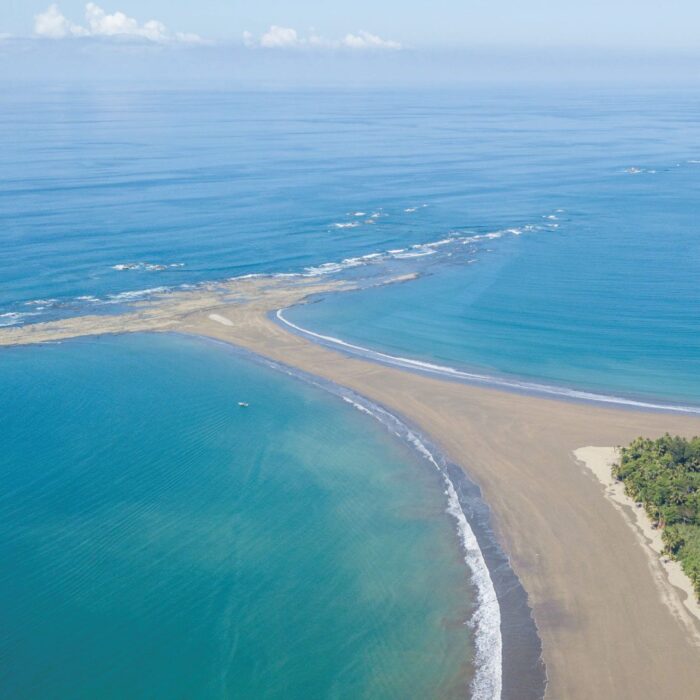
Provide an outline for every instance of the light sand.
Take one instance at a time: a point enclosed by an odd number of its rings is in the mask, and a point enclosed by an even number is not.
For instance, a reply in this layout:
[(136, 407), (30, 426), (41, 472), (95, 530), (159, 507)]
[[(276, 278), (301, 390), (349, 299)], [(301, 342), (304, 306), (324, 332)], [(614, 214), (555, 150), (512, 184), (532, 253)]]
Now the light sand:
[(672, 615), (650, 570), (649, 559), (633, 531), (572, 452), (584, 445), (623, 445), (639, 435), (654, 437), (667, 431), (688, 436), (700, 433), (700, 417), (615, 409), (537, 398), (430, 378), (344, 356), (291, 334), (266, 318), (268, 311), (300, 301), (307, 292), (321, 290), (319, 285), (309, 289), (259, 286), (240, 289), (233, 304), (214, 292), (198, 293), (184, 299), (164, 300), (158, 309), (122, 317), (122, 323), (91, 318), (32, 330), (0, 333), (0, 344), (38, 342), (77, 335), (150, 329), (188, 332), (223, 340), (349, 387), (414, 422), (480, 485), (485, 499), (492, 509), (496, 532), (527, 592), (541, 636), (549, 681), (546, 697), (554, 699), (655, 699), (694, 700), (700, 696), (700, 653), (688, 628)]
[[(662, 539), (662, 531), (655, 527), (644, 509), (625, 493), (624, 483), (614, 479), (612, 472), (613, 467), (620, 462), (619, 448), (588, 446), (574, 451), (576, 458), (587, 466), (604, 487), (605, 494), (611, 501), (638, 535), (638, 540), (649, 556), (650, 568), (664, 602), (695, 639), (696, 644), (700, 647), (700, 632), (697, 625), (700, 620), (700, 606), (691, 582), (682, 569), (680, 563), (663, 555), (664, 545)], [(689, 614), (693, 616), (694, 620), (689, 618)]]
[[(353, 284), (328, 281), (320, 281), (316, 278), (252, 278), (234, 279), (230, 281), (200, 287), (194, 291), (181, 291), (165, 294), (152, 300), (130, 304), (132, 311), (120, 314), (80, 316), (50, 322), (0, 328), (0, 346), (33, 344), (58, 341), (75, 337), (129, 332), (166, 331), (181, 330), (184, 319), (199, 311), (216, 309), (225, 304), (227, 315), (254, 314), (265, 314), (269, 309), (294, 304), (314, 293), (354, 289)], [(407, 275), (392, 280), (398, 282), (413, 278)], [(218, 316), (219, 323), (226, 317)]]

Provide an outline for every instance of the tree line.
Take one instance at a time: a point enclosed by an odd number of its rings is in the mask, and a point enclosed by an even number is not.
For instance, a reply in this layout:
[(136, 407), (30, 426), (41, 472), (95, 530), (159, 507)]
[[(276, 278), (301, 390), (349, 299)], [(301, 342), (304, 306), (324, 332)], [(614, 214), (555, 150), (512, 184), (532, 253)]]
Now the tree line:
[(666, 554), (679, 561), (684, 571), (693, 584), (696, 594), (700, 599), (700, 436), (690, 440), (667, 434), (655, 440), (639, 437), (628, 446), (621, 449), (621, 463), (613, 469), (613, 476), (624, 483), (626, 493), (642, 505), (655, 525), (663, 529), (662, 536)]

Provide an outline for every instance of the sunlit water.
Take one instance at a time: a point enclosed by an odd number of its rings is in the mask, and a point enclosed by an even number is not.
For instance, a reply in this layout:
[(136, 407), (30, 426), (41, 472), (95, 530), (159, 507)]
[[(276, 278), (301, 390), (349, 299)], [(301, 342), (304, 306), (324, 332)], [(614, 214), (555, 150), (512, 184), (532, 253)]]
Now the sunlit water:
[[(700, 185), (700, 96), (695, 92), (540, 89), (397, 92), (244, 92), (11, 87), (4, 90), (0, 126), (0, 326), (10, 326), (87, 312), (110, 313), (152, 293), (252, 273), (353, 276), (378, 281), (393, 273), (419, 272), (418, 281), (335, 296), (286, 313), (301, 326), (389, 353), (496, 376), (617, 395), (700, 404), (698, 189)], [(467, 694), (473, 654), (469, 619), (473, 597), (440, 481), (413, 452), (347, 405), (305, 385), (190, 339), (137, 337), (4, 350), (0, 354), (4, 491), (0, 503), (1, 589), (9, 603), (1, 641), (0, 690), (10, 697), (440, 697)]]
[(429, 261), (430, 276), (415, 284), (345, 296), (297, 312), (295, 318), (315, 328), (390, 351), (508, 375), (598, 391), (700, 402), (700, 330), (698, 318), (700, 245), (697, 230), (700, 177), (700, 95), (694, 90), (519, 89), (399, 92), (238, 92), (65, 89), (22, 91), (16, 88), (6, 92), (2, 111), (0, 202), (4, 254), (0, 260), (0, 324), (15, 324), (95, 309), (112, 310), (142, 290), (169, 288), (250, 273), (331, 272), (340, 266), (323, 264), (375, 253), (402, 250), (393, 263), (398, 271), (425, 270), (427, 261), (409, 247), (455, 236), (470, 237), (511, 230), (519, 234), (481, 240), (459, 254), (439, 254)]
[(3, 351), (0, 355), (0, 428), (3, 439), (3, 490), (0, 499), (0, 592), (5, 605), (0, 646), (0, 689), (7, 698), (348, 698), (465, 697), (471, 674), (471, 590), (452, 519), (445, 515), (444, 484), (428, 462), (373, 421), (338, 398), (201, 341), (168, 337), (134, 336)]

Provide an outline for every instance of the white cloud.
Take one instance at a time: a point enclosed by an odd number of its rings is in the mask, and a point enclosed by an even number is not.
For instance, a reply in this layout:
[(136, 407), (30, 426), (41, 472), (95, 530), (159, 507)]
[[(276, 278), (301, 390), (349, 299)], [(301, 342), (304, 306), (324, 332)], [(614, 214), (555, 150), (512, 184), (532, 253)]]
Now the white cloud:
[(47, 10), (35, 16), (34, 33), (39, 37), (58, 39), (70, 37), (135, 37), (157, 42), (203, 43), (202, 37), (192, 33), (171, 33), (161, 21), (149, 20), (142, 24), (120, 11), (109, 14), (94, 2), (88, 2), (85, 8), (85, 22), (87, 26), (83, 26), (73, 23), (62, 14), (57, 4), (50, 5)]
[(312, 33), (307, 36), (300, 36), (295, 29), (273, 25), (257, 39), (248, 31), (243, 32), (243, 44), (249, 48), (315, 48), (365, 50), (397, 50), (402, 48), (401, 44), (395, 41), (387, 40), (365, 31), (360, 31), (356, 34), (349, 33), (343, 38), (339, 40), (328, 39)]
[(201, 36), (195, 33), (187, 32), (176, 32), (174, 35), (175, 40), (179, 42), (197, 44), (211, 44), (214, 42), (203, 38)]
[(391, 40), (385, 40), (378, 36), (365, 31), (360, 31), (357, 35), (349, 33), (344, 38), (341, 43), (348, 48), (359, 49), (390, 49), (397, 50), (401, 48), (401, 44)]
[(63, 15), (56, 4), (52, 4), (42, 13), (35, 15), (35, 21), (34, 30), (35, 34), (39, 36), (58, 39), (70, 36), (83, 36), (87, 34), (87, 29), (74, 24)]
[(148, 21), (142, 26), (133, 18), (129, 17), (122, 12), (118, 11), (112, 14), (107, 14), (101, 7), (91, 2), (86, 5), (85, 12), (85, 18), (88, 25), (88, 31), (91, 36), (112, 36), (123, 35), (144, 37), (153, 41), (164, 41), (167, 37), (167, 28), (160, 22), (154, 20)]
[(299, 39), (295, 29), (282, 27), (272, 25), (269, 30), (260, 37), (260, 46), (264, 48), (286, 48), (299, 46), (302, 40)]

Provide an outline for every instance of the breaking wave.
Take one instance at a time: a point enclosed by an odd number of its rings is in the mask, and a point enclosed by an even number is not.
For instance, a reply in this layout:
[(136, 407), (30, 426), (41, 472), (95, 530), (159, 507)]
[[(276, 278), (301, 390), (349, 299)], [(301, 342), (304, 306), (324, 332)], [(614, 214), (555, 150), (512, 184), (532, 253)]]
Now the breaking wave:
[(392, 355), (347, 342), (336, 337), (313, 332), (294, 323), (285, 318), (282, 308), (275, 313), (278, 321), (297, 333), (321, 344), (339, 349), (347, 353), (357, 355), (380, 363), (434, 376), (439, 376), (474, 384), (484, 384), (538, 395), (551, 396), (595, 403), (610, 404), (650, 410), (657, 410), (689, 414), (700, 414), (700, 407), (676, 404), (659, 403), (618, 396), (603, 394), (570, 388), (476, 373), (444, 365)]
[(355, 408), (375, 418), (397, 436), (406, 441), (439, 472), (444, 482), (447, 501), (446, 511), (456, 522), (458, 536), (477, 596), (476, 606), (469, 623), (474, 630), (476, 651), (474, 660), (475, 674), (471, 684), (472, 700), (496, 700), (501, 697), (503, 648), (501, 629), (501, 611), (494, 585), (476, 536), (466, 517), (454, 485), (443, 465), (427, 446), (424, 440), (390, 412), (362, 398), (342, 392), (340, 397)]
[[(540, 231), (554, 231), (559, 225), (550, 216), (543, 216), (543, 223), (510, 227), (483, 233), (456, 231), (437, 240), (379, 251), (305, 267), (301, 271), (272, 273), (263, 272), (246, 274), (223, 280), (227, 282), (252, 278), (304, 278), (342, 274), (351, 271), (357, 281), (359, 273), (366, 276), (368, 283), (373, 283), (383, 276), (387, 278), (411, 265), (410, 271), (419, 274), (425, 270), (427, 265), (434, 265), (447, 260), (453, 263), (470, 264), (480, 245), (502, 238)], [(18, 303), (16, 308), (3, 309), (4, 313), (0, 313), (0, 326), (21, 325), (26, 321), (34, 322), (83, 313), (99, 312), (99, 307), (147, 300), (173, 292), (199, 288), (216, 284), (216, 280), (196, 283), (128, 290), (99, 296), (91, 294), (59, 299), (39, 299)], [(184, 267), (184, 263), (153, 263), (140, 261), (120, 263), (110, 266), (113, 270), (123, 272), (133, 271), (150, 272)], [(342, 228), (371, 223), (386, 215), (382, 210), (368, 214), (362, 211), (353, 212), (348, 215), (357, 218), (347, 223), (334, 225)], [(32, 306), (32, 312), (23, 311), (26, 306)], [(414, 209), (423, 208), (428, 205), (420, 205)]]

